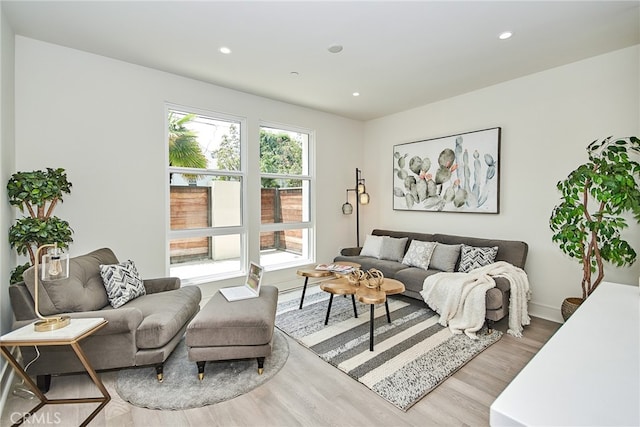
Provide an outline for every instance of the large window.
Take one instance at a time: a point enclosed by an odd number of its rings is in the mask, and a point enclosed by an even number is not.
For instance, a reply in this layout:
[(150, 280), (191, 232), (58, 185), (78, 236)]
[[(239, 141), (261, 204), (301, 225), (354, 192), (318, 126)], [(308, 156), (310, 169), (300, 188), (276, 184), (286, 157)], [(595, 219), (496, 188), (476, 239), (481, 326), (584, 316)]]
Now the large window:
[(311, 215), (312, 176), (310, 165), (310, 133), (296, 130), (262, 126), (260, 130), (261, 223), (260, 242), (260, 263), (273, 269), (313, 262), (313, 225)]
[(244, 259), (246, 240), (245, 218), (243, 210), (246, 178), (243, 171), (241, 135), (244, 127), (242, 119), (169, 107), (167, 111), (169, 196), (170, 211), (169, 252), (170, 275), (180, 277), (186, 284), (239, 275), (244, 269)]

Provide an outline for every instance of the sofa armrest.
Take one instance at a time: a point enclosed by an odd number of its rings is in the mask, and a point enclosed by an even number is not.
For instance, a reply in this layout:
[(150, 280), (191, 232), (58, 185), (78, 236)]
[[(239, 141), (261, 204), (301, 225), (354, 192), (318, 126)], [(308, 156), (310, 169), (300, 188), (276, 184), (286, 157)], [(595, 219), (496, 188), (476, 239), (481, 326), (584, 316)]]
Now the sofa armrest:
[(9, 286), (9, 294), (11, 305), (16, 321), (25, 321), (25, 324), (30, 322), (37, 317), (34, 308), (34, 301), (23, 281), (17, 284), (13, 284)]
[(360, 254), (362, 247), (352, 247), (350, 248), (343, 248), (340, 253), (343, 256), (356, 256)]
[[(97, 331), (95, 335), (107, 335), (132, 332), (137, 330), (143, 319), (142, 313), (138, 308), (130, 307), (123, 307), (116, 309), (111, 309), (82, 312), (66, 313), (60, 314), (78, 319), (83, 318), (103, 318), (109, 322), (105, 327)], [(28, 320), (22, 320), (14, 321), (12, 328), (14, 330), (34, 322), (37, 318), (33, 318)]]
[(156, 293), (179, 289), (181, 285), (180, 279), (176, 277), (169, 277), (165, 278), (146, 279), (142, 281), (145, 287), (147, 294), (151, 294)]

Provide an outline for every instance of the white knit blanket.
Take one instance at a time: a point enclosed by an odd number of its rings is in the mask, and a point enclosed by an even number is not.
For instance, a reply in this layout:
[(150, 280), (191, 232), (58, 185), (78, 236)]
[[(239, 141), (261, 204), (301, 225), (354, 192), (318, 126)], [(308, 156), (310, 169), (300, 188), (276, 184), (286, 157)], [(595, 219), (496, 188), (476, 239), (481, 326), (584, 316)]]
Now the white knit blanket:
[(423, 289), (420, 293), (427, 304), (440, 315), (440, 324), (448, 326), (454, 334), (464, 333), (473, 339), (477, 339), (476, 332), (481, 329), (485, 321), (486, 305), (486, 292), (496, 286), (493, 277), (503, 277), (510, 281), (509, 322), (508, 333), (516, 337), (522, 337), (523, 326), (530, 324), (530, 318), (528, 314), (528, 301), (530, 297), (529, 281), (526, 274), (523, 270), (504, 261), (500, 261), (489, 265), (477, 268), (467, 273), (437, 273), (426, 278), (423, 285)]

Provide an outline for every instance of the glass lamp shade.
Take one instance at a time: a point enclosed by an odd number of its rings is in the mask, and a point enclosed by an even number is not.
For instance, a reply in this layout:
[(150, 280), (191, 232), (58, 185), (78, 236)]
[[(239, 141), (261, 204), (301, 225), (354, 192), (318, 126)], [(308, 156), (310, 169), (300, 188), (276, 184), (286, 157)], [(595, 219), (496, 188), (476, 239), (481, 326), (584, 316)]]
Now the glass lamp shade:
[(69, 254), (63, 253), (61, 249), (55, 247), (42, 257), (41, 268), (41, 279), (45, 281), (64, 279), (69, 277)]
[(348, 202), (347, 202), (342, 205), (342, 210), (343, 214), (348, 215), (352, 214), (353, 210), (353, 206)]
[[(357, 192), (358, 194), (362, 194), (365, 193), (365, 186), (364, 182), (358, 182), (357, 187)], [(364, 181), (363, 179), (362, 181)]]
[(368, 193), (364, 192), (363, 193), (359, 195), (359, 200), (360, 204), (365, 205), (369, 203), (370, 199)]

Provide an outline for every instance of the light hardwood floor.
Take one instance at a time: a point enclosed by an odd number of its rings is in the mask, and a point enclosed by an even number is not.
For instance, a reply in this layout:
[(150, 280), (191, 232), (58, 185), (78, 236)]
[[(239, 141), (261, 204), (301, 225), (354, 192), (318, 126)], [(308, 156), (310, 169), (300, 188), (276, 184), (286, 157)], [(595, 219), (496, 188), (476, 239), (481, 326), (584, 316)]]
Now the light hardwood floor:
[[(489, 424), (489, 407), (498, 395), (555, 332), (560, 324), (534, 317), (525, 329), (523, 338), (515, 338), (506, 334), (496, 343), (468, 363), (406, 412), (399, 410), (359, 383), (323, 361), (293, 340), (289, 339), (290, 355), (284, 367), (274, 378), (251, 392), (231, 400), (203, 408), (178, 411), (163, 411), (138, 408), (121, 400), (114, 388), (117, 372), (105, 372), (100, 374), (113, 399), (89, 426), (430, 426), (435, 425), (458, 426), (485, 426)], [(79, 405), (49, 405), (37, 412), (40, 423), (28, 423), (24, 425), (77, 426), (96, 406), (92, 404)], [(85, 397), (98, 392), (87, 375), (70, 375), (53, 378), (49, 398), (70, 397)], [(10, 395), (0, 420), (0, 425), (8, 426), (11, 417), (34, 406), (34, 401)], [(497, 324), (497, 328), (506, 332), (507, 324), (505, 319)]]

